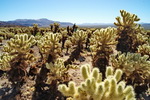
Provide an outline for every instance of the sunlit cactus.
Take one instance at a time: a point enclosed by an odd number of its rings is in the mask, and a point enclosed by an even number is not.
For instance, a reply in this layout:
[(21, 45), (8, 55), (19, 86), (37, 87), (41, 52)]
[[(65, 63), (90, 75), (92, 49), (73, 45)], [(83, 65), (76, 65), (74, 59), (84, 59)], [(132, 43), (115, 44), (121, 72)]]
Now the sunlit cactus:
[(81, 51), (82, 51), (83, 47), (83, 44), (85, 44), (87, 36), (86, 32), (82, 31), (79, 31), (75, 32), (72, 36), (72, 38), (71, 36), (69, 40), (71, 43), (71, 45), (75, 46), (75, 49), (71, 54), (69, 58), (65, 63), (65, 65), (71, 64), (73, 60), (74, 61), (76, 59), (78, 59)]
[(136, 16), (138, 15), (132, 14), (131, 13), (124, 11), (126, 10), (120, 10), (121, 16), (122, 17), (116, 17), (117, 22), (113, 23), (118, 27), (118, 33), (119, 37), (118, 39), (117, 50), (124, 52), (135, 52), (137, 51), (137, 47), (140, 45), (144, 44), (147, 40), (147, 34), (145, 30), (138, 24), (135, 22), (138, 22), (140, 19)]
[(60, 25), (61, 24), (54, 22), (56, 23), (50, 24), (50, 26), (51, 32), (56, 33), (60, 31), (59, 27)]
[(13, 56), (11, 56), (7, 53), (2, 53), (0, 56), (0, 70), (4, 70), (2, 71), (7, 70), (11, 67), (9, 66), (11, 66), (9, 62), (12, 60)]
[(0, 30), (0, 36), (4, 38), (2, 39), (9, 39), (14, 37), (14, 33), (10, 32), (6, 30), (7, 31), (1, 32)]
[(88, 49), (89, 49), (90, 45), (90, 39), (92, 35), (93, 32), (89, 29), (86, 31), (87, 35), (86, 43), (84, 44), (86, 44), (85, 48)]
[(135, 100), (135, 94), (132, 86), (126, 86), (125, 82), (120, 80), (122, 75), (122, 71), (119, 69), (118, 69), (114, 72), (113, 68), (111, 67), (107, 67), (106, 73), (106, 77), (103, 81), (102, 79), (102, 75), (97, 68), (95, 68), (91, 70), (89, 65), (85, 65), (81, 66), (81, 73), (84, 80), (84, 82), (81, 82), (79, 86), (76, 86), (75, 82), (71, 81), (70, 83), (69, 81), (68, 87), (64, 84), (58, 86), (58, 90), (63, 93), (62, 94), (66, 96), (71, 97), (66, 100)]
[[(121, 16), (121, 17), (116, 17), (117, 23), (115, 22), (114, 24), (117, 26), (129, 27), (133, 27), (137, 26), (137, 24), (133, 22), (136, 22), (140, 20), (140, 18), (138, 18), (138, 16), (134, 14), (132, 14), (128, 12), (127, 12), (124, 10), (120, 10)], [(123, 19), (120, 18), (122, 17)]]
[(61, 46), (59, 42), (60, 40), (60, 35), (59, 34), (47, 33), (38, 41), (37, 46), (39, 47), (40, 51), (41, 52), (43, 57), (45, 57), (43, 59), (47, 60), (49, 55), (51, 55), (53, 59), (54, 58), (55, 60), (55, 58), (61, 51)]
[(0, 42), (1, 44), (3, 39), (4, 39), (1, 35), (0, 37)]
[(16, 50), (18, 53), (22, 53), (22, 54), (26, 53), (30, 51), (31, 46), (33, 46), (36, 42), (34, 38), (34, 36), (28, 36), (27, 34), (23, 34), (21, 35), (15, 35), (14, 38), (11, 38), (10, 41), (7, 42), (7, 44), (12, 50)]
[(69, 54), (69, 48), (71, 48), (72, 44), (70, 40), (66, 40), (64, 48), (65, 46), (66, 50), (66, 54)]
[(36, 42), (34, 38), (34, 36), (29, 36), (26, 34), (23, 34), (19, 35), (15, 35), (14, 38), (12, 38), (8, 41), (6, 45), (3, 46), (3, 52), (5, 52), (6, 53), (8, 58), (6, 60), (6, 57), (3, 57), (2, 61), (8, 61), (6, 62), (10, 64), (7, 64), (10, 68), (8, 72), (9, 78), (10, 81), (14, 84), (16, 82), (23, 82), (27, 74), (26, 70), (29, 66), (32, 61), (35, 61), (35, 57), (34, 57), (33, 53), (29, 52), (31, 51), (31, 48)]
[(70, 39), (70, 41), (71, 41), (73, 45), (77, 45), (80, 46), (85, 43), (85, 39), (87, 36), (87, 35), (84, 31), (80, 30), (82, 31), (76, 31), (78, 32), (74, 33)]
[(21, 35), (15, 35), (14, 38), (12, 38), (8, 41), (6, 45), (4, 45), (2, 51), (7, 53), (11, 56), (18, 56), (23, 60), (28, 61), (30, 62), (35, 60), (34, 56), (31, 52), (30, 54), (31, 48), (36, 42), (34, 38), (34, 36), (28, 36), (27, 34), (23, 34)]
[(65, 45), (65, 43), (68, 37), (67, 32), (68, 34), (67, 30), (62, 30), (64, 31), (61, 31), (62, 38), (61, 39), (62, 43), (62, 47), (60, 48), (64, 49)]
[(33, 26), (31, 30), (31, 34), (35, 36), (39, 31), (38, 24), (33, 24)]
[[(61, 44), (59, 42), (61, 38), (61, 35), (57, 33), (55, 34), (51, 33), (53, 32), (47, 32), (49, 33), (45, 33), (43, 37), (38, 41), (37, 45), (39, 49), (39, 51), (41, 55), (41, 63), (42, 63), (40, 67), (41, 67), (39, 74), (37, 75), (35, 87), (34, 99), (38, 99), (36, 98), (39, 97), (40, 93), (44, 92), (43, 88), (45, 87), (46, 81), (48, 74), (51, 70), (46, 68), (46, 63), (54, 63), (57, 58), (58, 58), (60, 53), (61, 53)], [(56, 88), (57, 84), (57, 81), (54, 80), (54, 82), (53, 80), (51, 84), (53, 87), (54, 88), (49, 91), (53, 90), (51, 91), (55, 92), (53, 94), (57, 93), (57, 88), (56, 90), (57, 86)], [(54, 96), (56, 95), (52, 95), (50, 96)], [(48, 68), (48, 64), (47, 65)]]
[(90, 49), (92, 53), (93, 57), (93, 62), (92, 62), (94, 67), (98, 67), (103, 74), (104, 76), (105, 74), (106, 66), (108, 65), (109, 59), (109, 55), (113, 53), (113, 47), (115, 48), (116, 43), (117, 45), (117, 39), (116, 41), (117, 35), (117, 30), (114, 28), (109, 27), (109, 28), (97, 30), (95, 31), (94, 32), (91, 37), (90, 42)]
[(138, 53), (141, 53), (143, 55), (149, 55), (150, 58), (150, 45), (146, 44), (143, 45), (140, 45), (138, 48)]
[[(148, 60), (149, 56), (147, 55), (141, 56), (141, 54), (137, 53), (123, 53), (123, 54), (119, 52), (117, 55), (111, 55), (111, 58), (110, 58), (112, 65), (115, 69), (116, 69), (120, 68), (119, 69), (123, 70), (124, 74), (124, 77), (123, 77), (127, 82), (127, 84), (131, 84), (136, 88), (136, 92), (138, 95), (147, 89), (148, 88), (145, 88), (149, 83), (150, 79), (150, 61)], [(141, 89), (137, 89), (141, 87), (142, 87), (144, 87)]]
[(68, 31), (67, 35), (72, 36), (74, 32), (76, 32), (78, 28), (78, 27), (75, 23), (72, 27), (68, 26), (67, 27), (67, 33)]
[(116, 37), (117, 39), (117, 30), (114, 28), (109, 27), (109, 28), (97, 30), (95, 31), (94, 32), (90, 40), (91, 48), (92, 51), (95, 52), (99, 51), (99, 50), (103, 51), (102, 50), (106, 51), (104, 50), (111, 45), (113, 45), (117, 44)]
[(142, 54), (143, 55), (148, 55), (150, 59), (150, 38), (149, 36), (147, 43), (143, 44), (144, 45), (139, 45), (137, 49), (139, 50), (137, 52)]
[[(119, 52), (117, 55), (111, 55), (111, 58), (112, 66), (117, 69), (118, 68), (122, 69), (126, 75), (128, 79), (129, 78), (132, 78), (132, 81), (144, 81), (144, 79), (148, 78), (147, 79), (150, 77), (150, 61), (148, 60), (149, 56), (147, 55), (141, 56), (141, 54), (137, 53), (128, 53), (130, 52), (126, 53), (128, 54), (124, 53), (123, 54)], [(140, 75), (139, 76), (139, 77), (135, 76), (134, 77), (135, 73)], [(140, 76), (142, 78), (139, 78)]]
[(56, 59), (54, 63), (50, 62), (51, 63), (46, 63), (46, 68), (50, 70), (49, 75), (48, 73), (48, 78), (47, 82), (50, 83), (53, 81), (55, 81), (64, 82), (69, 80), (69, 76), (68, 71), (70, 68), (74, 69), (77, 67), (75, 66), (66, 66), (65, 68), (64, 61), (65, 60), (60, 59)]

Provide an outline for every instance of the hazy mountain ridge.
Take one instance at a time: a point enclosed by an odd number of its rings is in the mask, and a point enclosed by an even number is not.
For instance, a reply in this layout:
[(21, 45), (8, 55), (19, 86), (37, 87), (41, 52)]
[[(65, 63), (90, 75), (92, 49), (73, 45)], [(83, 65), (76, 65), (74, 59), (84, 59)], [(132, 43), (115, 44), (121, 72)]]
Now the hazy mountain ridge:
[(82, 24), (78, 24), (79, 27), (86, 27), (93, 28), (91, 27), (100, 28), (113, 27), (114, 27), (116, 26), (112, 23), (84, 23)]
[(3, 21), (0, 21), (0, 27), (12, 27), (17, 26), (21, 26), (23, 25), (12, 23), (7, 22)]
[[(44, 18), (40, 18), (42, 19), (18, 19), (11, 21), (0, 21), (0, 27), (7, 26), (33, 26), (33, 24), (37, 24), (41, 27), (49, 27), (49, 25), (54, 23), (55, 22), (59, 23), (61, 27), (73, 26), (72, 25), (74, 24), (70, 22), (67, 22), (55, 21)], [(76, 24), (80, 27), (87, 27), (92, 28), (90, 27), (99, 28), (114, 27), (117, 27), (112, 23), (84, 23), (80, 24)], [(144, 24), (143, 22), (138, 24), (142, 24), (140, 25), (146, 29), (149, 29), (150, 31), (150, 23), (145, 23)]]
[(0, 26), (7, 25), (5, 26), (9, 25), (7, 26), (12, 25), (17, 26), (15, 25), (19, 26), (17, 25), (22, 26), (33, 26), (33, 24), (37, 24), (41, 27), (49, 27), (49, 25), (54, 23), (55, 22), (59, 23), (60, 25), (60, 26), (64, 27), (71, 26), (74, 24), (69, 22), (64, 22), (49, 20), (45, 18), (41, 18), (43, 19), (18, 19), (11, 21), (0, 21)]
[[(87, 27), (92, 28), (90, 27), (100, 28), (113, 27), (117, 27), (112, 23), (85, 23), (81, 24), (78, 24), (79, 27)], [(150, 30), (150, 23), (145, 23), (141, 22), (143, 23), (137, 23), (140, 24), (143, 28), (144, 26), (144, 29)]]

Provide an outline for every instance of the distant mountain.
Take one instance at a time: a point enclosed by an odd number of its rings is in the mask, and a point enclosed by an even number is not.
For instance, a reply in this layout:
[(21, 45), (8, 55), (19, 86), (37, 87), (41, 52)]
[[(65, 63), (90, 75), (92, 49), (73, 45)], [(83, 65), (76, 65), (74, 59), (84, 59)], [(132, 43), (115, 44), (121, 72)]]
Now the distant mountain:
[(79, 27), (86, 27), (93, 28), (91, 27), (98, 28), (103, 28), (110, 27), (114, 27), (116, 26), (112, 23), (81, 23), (83, 24), (78, 24)]
[[(113, 27), (117, 27), (112, 23), (84, 23), (82, 24), (78, 24), (79, 27), (87, 27), (92, 28), (92, 27), (96, 28), (100, 28)], [(150, 23), (139, 23), (143, 28), (144, 26), (144, 29), (150, 30)]]
[(54, 21), (46, 19), (47, 18), (44, 18), (40, 19), (18, 19), (11, 21), (0, 21), (1, 25), (0, 23), (1, 26), (7, 24), (7, 25), (11, 25), (26, 26), (32, 26), (34, 24), (38, 24), (38, 26), (43, 27), (49, 27), (49, 25), (54, 23), (55, 22), (59, 23), (61, 27), (63, 27), (72, 26), (73, 24), (74, 23), (66, 22)]
[(144, 29), (150, 30), (150, 23), (141, 23), (141, 26), (145, 28)]
[[(0, 21), (0, 27), (7, 26), (33, 26), (33, 24), (37, 24), (41, 27), (49, 27), (49, 25), (54, 23), (55, 22), (59, 23), (61, 27), (63, 27), (72, 26), (73, 24), (74, 23), (67, 22), (63, 22), (50, 20), (45, 18), (41, 18), (43, 19), (18, 19), (11, 21)], [(87, 27), (92, 28), (92, 27), (96, 28), (100, 28), (113, 27), (117, 27), (112, 23), (84, 23), (82, 24), (76, 24), (80, 27)], [(145, 28), (145, 29), (149, 29), (150, 31), (150, 23), (138, 23), (142, 25), (141, 26)]]
[(2, 21), (0, 21), (0, 27), (11, 27), (18, 26), (22, 26), (18, 24), (13, 24), (8, 22)]

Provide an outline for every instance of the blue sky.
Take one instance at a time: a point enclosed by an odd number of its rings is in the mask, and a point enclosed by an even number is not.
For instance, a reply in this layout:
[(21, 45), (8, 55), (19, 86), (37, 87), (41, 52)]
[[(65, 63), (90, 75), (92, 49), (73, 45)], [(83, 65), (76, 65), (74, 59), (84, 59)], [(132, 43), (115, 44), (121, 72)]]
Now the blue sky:
[(78, 23), (112, 23), (116, 21), (115, 18), (120, 15), (120, 14), (119, 10), (123, 9), (131, 13), (137, 14), (140, 19), (141, 19), (140, 22), (150, 22), (150, 0), (0, 0), (0, 21), (5, 21), (19, 19), (32, 19), (47, 18), (51, 20), (67, 22)]

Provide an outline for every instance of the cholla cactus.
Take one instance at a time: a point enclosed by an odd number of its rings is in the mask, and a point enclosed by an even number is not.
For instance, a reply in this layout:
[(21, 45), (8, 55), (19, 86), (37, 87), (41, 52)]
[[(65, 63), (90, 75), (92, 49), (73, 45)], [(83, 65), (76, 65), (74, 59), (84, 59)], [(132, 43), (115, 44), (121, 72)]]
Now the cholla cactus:
[(140, 83), (143, 83), (145, 79), (146, 79), (150, 78), (150, 61), (148, 60), (149, 56), (146, 55), (142, 56), (140, 55), (142, 54), (136, 53), (130, 53), (128, 52), (127, 54), (123, 53), (123, 54), (119, 52), (117, 55), (111, 55), (111, 62), (113, 67), (117, 69), (118, 68), (122, 69), (125, 74), (126, 74), (127, 78), (128, 78), (132, 79), (133, 82), (138, 81), (138, 82), (141, 81)]
[(78, 26), (75, 24), (72, 26), (72, 33), (77, 31)]
[(33, 46), (36, 42), (34, 38), (34, 36), (30, 36), (30, 38), (27, 34), (23, 34), (21, 35), (15, 35), (14, 38), (11, 38), (10, 41), (7, 42), (7, 44), (13, 51), (13, 49), (17, 51), (19, 53), (24, 54), (30, 51), (31, 46)]
[(68, 73), (67, 72), (68, 70), (69, 69), (64, 66), (64, 61), (61, 59), (57, 59), (54, 63), (54, 65), (51, 61), (48, 65), (48, 63), (46, 63), (46, 68), (50, 70), (50, 72), (48, 76), (49, 76), (47, 82), (50, 83), (52, 82), (50, 81), (57, 80), (61, 80), (61, 81), (65, 80), (68, 76), (67, 77)]
[(109, 27), (105, 29), (96, 30), (93, 34), (90, 40), (91, 47), (90, 47), (93, 52), (104, 51), (106, 51), (109, 46), (110, 48), (110, 45), (116, 45), (117, 43), (116, 39), (117, 37), (117, 30), (114, 28)]
[(67, 32), (68, 34), (67, 30), (65, 30), (61, 32), (62, 37), (61, 42), (62, 40), (62, 49), (64, 49), (65, 43), (68, 37)]
[(134, 86), (135, 90), (135, 91), (137, 94), (138, 95), (143, 94), (141, 93), (147, 90), (147, 84), (149, 84), (150, 80), (150, 61), (148, 60), (149, 56), (147, 55), (141, 56), (141, 54), (137, 53), (128, 53), (130, 52), (126, 53), (128, 54), (124, 53), (123, 54), (119, 52), (117, 55), (111, 55), (111, 58), (110, 58), (112, 65), (115, 69), (119, 68), (123, 70), (124, 74), (125, 73), (123, 78), (127, 81), (127, 84), (132, 84)]
[(72, 36), (74, 32), (76, 32), (78, 27), (75, 23), (72, 27), (67, 26), (67, 33), (68, 31), (67, 35)]
[(34, 56), (31, 52), (30, 54), (31, 49), (30, 49), (36, 42), (33, 36), (30, 36), (30, 38), (27, 34), (23, 34), (21, 35), (15, 35), (14, 38), (11, 38), (10, 41), (8, 41), (6, 45), (3, 46), (3, 52), (5, 52), (9, 54), (11, 56), (16, 56), (12, 58), (16, 59), (14, 58), (17, 56), (23, 60), (30, 62), (35, 60)]
[[(58, 56), (59, 53), (60, 55), (61, 51), (61, 46), (59, 42), (60, 40), (60, 35), (56, 33), (57, 34), (49, 33), (45, 33), (43, 37), (38, 41), (37, 45), (39, 48), (41, 55), (41, 57), (42, 63), (40, 67), (41, 67), (41, 69), (36, 79), (36, 81), (35, 88), (36, 86), (34, 97), (36, 98), (34, 99), (38, 99), (35, 97), (39, 97), (40, 94), (44, 91), (43, 88), (44, 88), (46, 83), (45, 84), (48, 74), (48, 73), (50, 70), (46, 68), (46, 63), (51, 63), (55, 61)], [(58, 81), (52, 81), (51, 85), (52, 84), (53, 87), (53, 83), (55, 85), (52, 90), (54, 90), (53, 92), (55, 91), (56, 93), (56, 83), (54, 83)]]
[(31, 30), (31, 34), (35, 36), (38, 32), (39, 31), (38, 24), (33, 24), (33, 26)]
[(8, 29), (10, 28), (7, 29), (3, 28), (5, 29), (0, 29), (0, 37), (3, 37), (3, 39), (10, 39), (10, 38), (14, 37), (14, 32), (10, 32)]
[(75, 45), (76, 45), (80, 47), (85, 43), (85, 40), (87, 36), (86, 32), (85, 32), (81, 30), (80, 30), (76, 32), (75, 32), (70, 39), (70, 40), (74, 46)]
[(65, 62), (61, 59), (57, 59), (57, 61), (56, 59), (54, 63), (50, 62), (51, 63), (46, 63), (46, 68), (50, 70), (50, 73), (47, 75), (49, 76), (47, 82), (50, 83), (52, 83), (50, 82), (55, 80), (56, 81), (62, 81), (63, 82), (68, 81), (69, 77), (68, 71), (70, 68), (74, 69), (78, 67), (76, 66), (66, 66), (65, 68), (64, 63)]
[(97, 30), (92, 34), (90, 41), (90, 48), (92, 52), (93, 58), (93, 66), (101, 68), (100, 69), (100, 70), (103, 74), (104, 75), (105, 75), (105, 71), (106, 67), (108, 64), (109, 59), (109, 55), (113, 53), (112, 47), (116, 45), (117, 43), (116, 39), (117, 37), (117, 30), (114, 28), (110, 28), (109, 26), (109, 28)]
[[(9, 55), (6, 56), (8, 57), (7, 60), (9, 64), (7, 64), (8, 66), (6, 67), (10, 67), (10, 70), (8, 72), (9, 76), (9, 80), (13, 83), (18, 82), (23, 82), (23, 81), (25, 78), (27, 74), (26, 75), (26, 70), (28, 66), (29, 66), (32, 61), (35, 61), (35, 59), (34, 55), (30, 52), (31, 50), (31, 46), (33, 46), (36, 42), (33, 36), (30, 36), (30, 38), (27, 34), (24, 34), (20, 35), (15, 35), (14, 38), (11, 38), (10, 41), (9, 40), (5, 46), (4, 44), (3, 52), (5, 52)], [(3, 61), (6, 60), (5, 56), (4, 58), (3, 56)]]
[(75, 46), (75, 49), (71, 54), (69, 58), (65, 63), (65, 65), (71, 64), (71, 62), (75, 60), (76, 58), (77, 60), (79, 56), (81, 51), (82, 51), (83, 47), (83, 45), (86, 41), (87, 36), (86, 32), (82, 31), (78, 31), (74, 33), (70, 39), (69, 39), (72, 45)]
[(120, 37), (119, 37), (117, 46), (117, 50), (124, 52), (135, 52), (137, 51), (137, 47), (140, 45), (144, 44), (147, 40), (147, 34), (141, 26), (134, 22), (136, 22), (140, 20), (137, 16), (138, 15), (132, 14), (131, 13), (124, 11), (126, 10), (120, 10), (121, 16), (122, 17), (118, 17), (116, 18), (117, 22), (113, 23), (118, 27), (118, 33)]
[(70, 40), (66, 40), (65, 45), (66, 50), (66, 54), (69, 54), (69, 48), (71, 48), (72, 44)]
[(122, 71), (119, 69), (118, 69), (114, 72), (112, 67), (107, 67), (106, 74), (106, 79), (102, 81), (102, 76), (98, 69), (96, 68), (94, 68), (91, 72), (90, 66), (88, 65), (83, 65), (81, 68), (82, 77), (83, 77), (85, 81), (83, 82), (78, 86), (75, 85), (75, 82), (70, 81), (68, 87), (64, 84), (58, 86), (58, 90), (64, 94), (62, 95), (73, 97), (66, 100), (135, 100), (135, 95), (132, 86), (126, 86), (124, 81), (120, 81), (122, 75)]
[(41, 52), (43, 57), (45, 57), (42, 59), (48, 60), (49, 55), (51, 55), (53, 60), (54, 59), (58, 56), (57, 55), (61, 52), (61, 46), (59, 42), (60, 40), (60, 35), (59, 34), (47, 33), (38, 41), (37, 47), (38, 46), (40, 50), (40, 52)]
[(55, 22), (56, 23), (50, 24), (51, 31), (54, 33), (56, 33), (60, 31), (59, 28), (60, 24)]
[[(124, 53), (123, 54), (119, 52), (117, 55), (111, 55), (111, 60), (112, 66), (116, 69), (120, 68), (119, 69), (123, 70), (124, 74), (125, 73), (123, 78), (127, 81), (128, 84), (132, 84), (135, 88), (137, 95), (141, 94), (143, 92), (147, 89), (147, 84), (149, 84), (150, 78), (150, 61), (148, 60), (149, 56), (147, 55), (141, 56), (141, 54), (137, 53), (128, 53), (130, 52), (126, 53), (128, 54)], [(139, 88), (141, 89), (138, 89)]]
[(84, 48), (89, 49), (90, 45), (90, 39), (93, 32), (91, 32), (93, 31), (89, 29), (86, 31), (87, 35), (86, 44), (85, 42), (86, 46), (86, 47)]
[(133, 22), (138, 21), (141, 19), (139, 18), (138, 17), (138, 16), (134, 14), (129, 13), (124, 10), (120, 10), (121, 15), (123, 18), (121, 21), (121, 17), (117, 17), (117, 19), (116, 17), (117, 23), (113, 23), (117, 26), (129, 27), (133, 27), (137, 26), (137, 24)]
[(3, 39), (4, 39), (1, 35), (0, 37), (0, 42), (1, 44)]
[(141, 53), (143, 55), (148, 55), (150, 59), (150, 38), (149, 36), (147, 43), (144, 44), (139, 46), (137, 49), (138, 49), (138, 53)]
[(7, 69), (11, 67), (9, 66), (11, 66), (9, 62), (11, 61), (13, 57), (11, 56), (7, 53), (2, 53), (0, 56), (0, 70), (7, 70)]
[(143, 45), (140, 45), (138, 48), (138, 53), (141, 53), (143, 55), (149, 55), (150, 58), (150, 45), (146, 44)]

